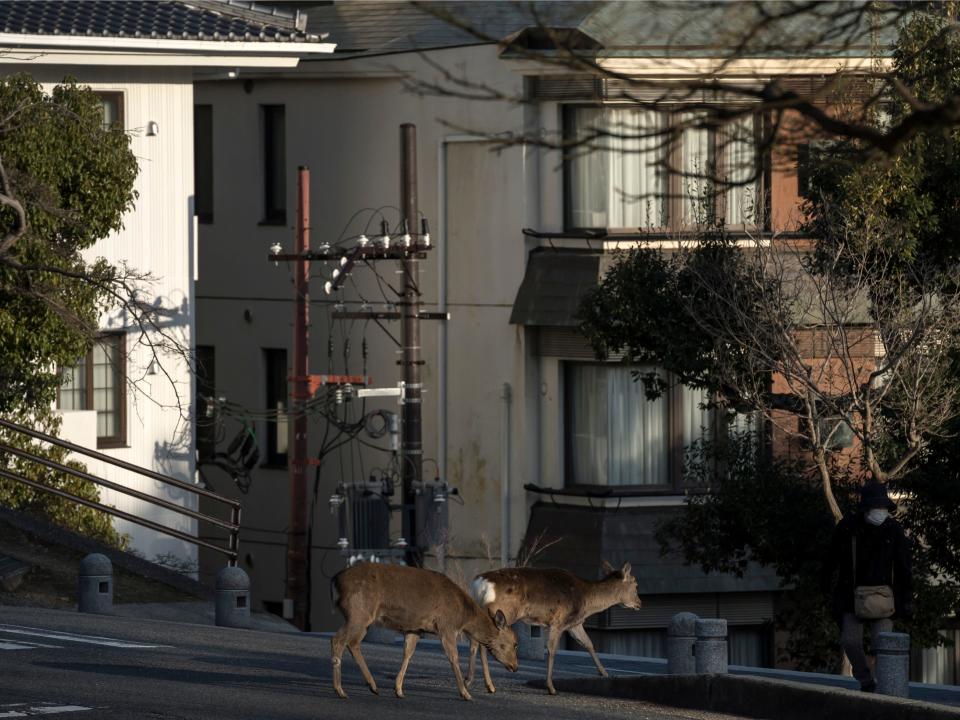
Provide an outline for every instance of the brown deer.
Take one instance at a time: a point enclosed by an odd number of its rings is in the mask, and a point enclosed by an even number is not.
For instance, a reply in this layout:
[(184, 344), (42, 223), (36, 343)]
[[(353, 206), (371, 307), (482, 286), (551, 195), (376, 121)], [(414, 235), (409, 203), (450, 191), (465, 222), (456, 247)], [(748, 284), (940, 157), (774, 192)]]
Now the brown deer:
[(333, 687), (339, 697), (346, 698), (341, 682), (342, 653), (345, 647), (349, 649), (371, 691), (380, 694), (361, 652), (361, 642), (371, 624), (378, 623), (404, 634), (404, 656), (394, 684), (396, 696), (402, 698), (404, 677), (420, 636), (425, 632), (438, 635), (453, 669), (459, 691), (464, 700), (471, 699), (460, 670), (456, 640), (459, 633), (464, 632), (472, 642), (488, 649), (511, 673), (517, 670), (517, 638), (502, 612), (487, 613), (469, 595), (446, 576), (426, 569), (395, 565), (364, 563), (342, 570), (334, 579), (335, 603), (345, 618), (345, 623), (331, 640)]
[[(619, 571), (604, 561), (603, 566), (607, 576), (597, 582), (584, 580), (567, 571), (558, 569), (518, 568), (506, 568), (480, 574), (474, 579), (471, 589), (475, 600), (491, 614), (503, 614), (509, 624), (521, 621), (549, 628), (547, 671), (547, 689), (552, 696), (556, 693), (552, 680), (554, 659), (562, 634), (568, 631), (590, 654), (601, 676), (608, 676), (583, 625), (586, 618), (616, 605), (638, 610), (641, 606), (636, 579), (632, 576), (630, 563), (625, 563)], [(485, 652), (481, 649), (481, 659), (485, 684), (488, 692), (493, 693), (495, 689), (490, 675)], [(473, 681), (478, 643), (471, 640), (468, 685)]]

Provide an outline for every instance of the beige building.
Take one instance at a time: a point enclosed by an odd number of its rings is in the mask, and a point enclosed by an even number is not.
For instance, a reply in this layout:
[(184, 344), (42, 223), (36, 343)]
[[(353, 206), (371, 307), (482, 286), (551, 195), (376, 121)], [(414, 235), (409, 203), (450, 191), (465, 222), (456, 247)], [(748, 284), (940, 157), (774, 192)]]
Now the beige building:
[[(547, 140), (575, 136), (589, 127), (655, 127), (664, 117), (632, 106), (612, 83), (600, 84), (563, 68), (535, 63), (399, 3), (327, 3), (281, 3), (308, 12), (308, 30), (328, 32), (338, 51), (329, 57), (304, 57), (297, 68), (283, 71), (243, 70), (236, 79), (215, 78), (196, 86), (197, 113), (210, 119), (198, 146), (210, 146), (209, 203), (200, 223), (197, 348), (212, 360), (206, 382), (224, 444), (248, 428), (256, 434), (263, 463), (253, 471), (245, 500), (240, 564), (252, 575), (255, 604), (282, 613), (289, 509), (284, 380), (292, 359), (292, 267), (268, 262), (268, 249), (276, 243), (292, 252), (297, 166), (308, 165), (312, 175), (312, 246), (354, 244), (361, 232), (374, 239), (384, 218), (394, 231), (399, 220), (399, 124), (415, 123), (419, 138), (419, 209), (429, 220), (434, 246), (421, 268), (421, 289), (427, 309), (451, 313), (449, 322), (423, 321), (425, 478), (435, 475), (458, 491), (448, 499), (449, 529), (441, 558), (432, 547), (428, 560), (463, 578), (516, 556), (536, 536), (556, 541), (538, 560), (596, 578), (602, 561), (633, 562), (645, 608), (637, 613), (615, 610), (595, 618), (591, 633), (599, 651), (663, 656), (666, 624), (681, 609), (730, 620), (732, 663), (773, 665), (774, 640), (771, 625), (779, 588), (773, 572), (756, 570), (745, 577), (709, 576), (658, 553), (655, 525), (684, 504), (683, 448), (714, 425), (693, 391), (678, 389), (655, 403), (644, 402), (626, 366), (598, 363), (576, 327), (578, 299), (601, 278), (614, 248), (669, 242), (669, 233), (690, 220), (693, 207), (683, 200), (640, 202), (630, 196), (689, 195), (634, 146), (615, 147), (566, 163), (560, 153), (535, 143), (498, 145), (495, 139), (533, 134)], [(341, 310), (380, 309), (396, 300), (389, 287), (400, 282), (395, 266), (356, 267), (342, 291), (328, 297), (322, 287), (334, 268), (312, 264), (310, 371), (370, 375), (376, 387), (396, 386), (396, 323), (333, 319)], [(630, 76), (661, 78), (708, 72), (718, 60), (664, 45), (675, 17), (650, 24), (641, 3), (577, 4), (549, 22), (589, 48), (613, 48), (608, 61)], [(382, 479), (396, 475), (387, 440), (362, 433), (325, 455), (312, 488), (312, 629), (332, 629), (338, 620), (329, 608), (328, 578), (343, 567), (338, 519), (328, 503), (339, 487), (374, 480), (373, 506), (383, 510)], [(751, 192), (769, 204), (769, 216), (782, 227), (795, 216), (798, 194), (795, 169), (777, 165), (764, 192), (746, 185), (725, 195), (720, 210), (731, 224), (746, 223)], [(803, 80), (844, 67), (869, 67), (869, 57), (801, 59), (761, 58), (725, 66), (725, 75), (743, 81), (780, 74)], [(513, 3), (470, 3), (463, 19), (497, 40), (519, 33), (528, 47), (541, 47), (544, 36)], [(335, 414), (343, 428), (375, 410), (398, 411), (395, 397), (329, 404), (321, 387), (309, 425), (312, 455), (342, 430), (329, 430), (320, 410)], [(705, 130), (684, 131), (676, 159), (687, 169), (712, 161), (716, 140)], [(752, 125), (730, 149), (746, 164), (755, 163)], [(206, 478), (219, 492), (233, 491), (231, 478), (210, 466)], [(696, 49), (714, 23), (693, 27), (683, 40)], [(459, 88), (455, 94), (423, 93), (435, 83)], [(390, 539), (400, 535), (398, 513), (393, 513)], [(380, 415), (368, 423), (374, 435), (382, 428)]]

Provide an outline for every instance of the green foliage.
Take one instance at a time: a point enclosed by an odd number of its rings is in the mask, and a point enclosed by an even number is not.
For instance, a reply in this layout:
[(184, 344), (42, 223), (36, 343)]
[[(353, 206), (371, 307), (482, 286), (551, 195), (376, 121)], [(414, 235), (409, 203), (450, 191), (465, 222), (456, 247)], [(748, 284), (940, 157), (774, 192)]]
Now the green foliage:
[[(775, 621), (778, 629), (789, 631), (784, 658), (804, 670), (836, 672), (840, 661), (839, 635), (822, 582), (822, 561), (829, 546), (833, 522), (820, 490), (811, 482), (801, 463), (757, 455), (755, 438), (742, 434), (722, 443), (697, 443), (686, 453), (687, 482), (710, 489), (708, 494), (690, 496), (685, 512), (658, 528), (657, 537), (663, 552), (678, 551), (687, 563), (699, 565), (705, 572), (729, 572), (742, 577), (749, 561), (775, 568), (786, 593)], [(942, 626), (942, 618), (958, 610), (958, 584), (950, 578), (930, 572), (930, 549), (919, 542), (914, 545), (915, 592), (913, 620), (897, 625), (923, 647), (943, 642), (937, 632)], [(855, 479), (834, 468), (834, 487), (842, 507), (849, 511), (855, 507)], [(898, 518), (909, 527), (917, 521), (912, 509)]]
[[(110, 515), (57, 496), (5, 478), (0, 478), (0, 506), (6, 507), (41, 516), (56, 524), (115, 546), (124, 547), (126, 540), (113, 529)], [(12, 455), (0, 454), (0, 467), (34, 482), (72, 494), (99, 503), (99, 490), (94, 484)], [(86, 467), (75, 461), (67, 460), (68, 452), (62, 448), (35, 442), (23, 435), (0, 429), (0, 442), (66, 465), (74, 470), (85, 471)], [(57, 418), (49, 417), (45, 420), (31, 423), (39, 430), (52, 434), (58, 430), (59, 422)], [(14, 421), (23, 422), (24, 418), (18, 416)]]
[[(101, 312), (113, 299), (108, 288), (117, 271), (102, 259), (88, 264), (80, 252), (122, 226), (122, 215), (134, 205), (137, 162), (129, 147), (129, 139), (119, 127), (104, 127), (100, 101), (94, 93), (73, 83), (59, 85), (48, 95), (29, 76), (21, 75), (0, 80), (0, 155), (11, 183), (8, 193), (23, 203), (29, 224), (26, 231), (0, 260), (0, 377), (0, 414), (49, 406), (54, 400), (59, 381), (57, 368), (72, 363), (88, 350)], [(0, 209), (0, 239), (14, 229), (15, 213), (4, 205)]]
[[(736, 406), (739, 399), (732, 390), (730, 379), (737, 378), (736, 387), (766, 385), (766, 376), (758, 373), (742, 348), (719, 341), (703, 327), (728, 327), (739, 323), (745, 333), (753, 332), (751, 313), (766, 304), (769, 308), (771, 288), (766, 281), (754, 277), (744, 255), (720, 224), (700, 229), (695, 243), (669, 255), (654, 249), (640, 248), (620, 254), (599, 285), (586, 295), (580, 310), (581, 330), (590, 341), (598, 357), (603, 358), (614, 352), (624, 352), (624, 361), (633, 364), (649, 364), (668, 369), (676, 380), (688, 386), (724, 395), (731, 405)], [(714, 288), (731, 286), (744, 290), (739, 308), (747, 311), (743, 314), (734, 314), (714, 301)], [(665, 379), (654, 375), (638, 377), (644, 384), (647, 397), (654, 400), (665, 388)]]
[[(0, 416), (48, 430), (57, 429), (50, 412), (60, 381), (59, 368), (73, 363), (91, 347), (101, 313), (116, 301), (118, 270), (102, 259), (87, 263), (80, 253), (121, 226), (124, 213), (132, 208), (137, 195), (133, 187), (138, 167), (127, 136), (120, 127), (104, 127), (101, 104), (95, 93), (68, 80), (47, 93), (27, 75), (0, 78), (0, 155), (9, 183), (0, 190), (23, 205), (27, 219), (26, 229), (0, 257), (0, 399)], [(121, 541), (103, 514), (7, 480), (0, 480), (0, 505), (39, 513), (58, 523), (114, 544)], [(99, 497), (95, 485), (2, 455), (0, 465), (26, 477), (95, 501)], [(15, 231), (17, 216), (7, 204), (0, 205), (0, 244)], [(62, 450), (34, 448), (61, 463), (65, 454)], [(24, 439), (3, 435), (3, 442), (23, 447)]]

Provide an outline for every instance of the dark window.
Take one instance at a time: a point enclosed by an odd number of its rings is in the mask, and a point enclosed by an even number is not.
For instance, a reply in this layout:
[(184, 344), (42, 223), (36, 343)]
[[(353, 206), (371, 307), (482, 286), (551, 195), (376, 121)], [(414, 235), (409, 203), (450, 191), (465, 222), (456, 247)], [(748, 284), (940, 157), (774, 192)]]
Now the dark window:
[(287, 461), (287, 453), (288, 431), (286, 411), (287, 395), (287, 351), (283, 349), (263, 349), (266, 379), (266, 406), (269, 412), (276, 415), (267, 420), (266, 445), (266, 465), (286, 466)]
[(97, 414), (97, 447), (121, 447), (126, 445), (126, 378), (125, 366), (126, 360), (125, 335), (112, 334), (102, 336), (95, 342), (92, 349), (74, 365), (62, 370), (63, 381), (58, 396), (58, 407), (62, 410), (95, 410)]
[(213, 149), (212, 106), (207, 104), (194, 106), (194, 153), (195, 213), (200, 223), (213, 223)]
[(215, 397), (216, 388), (215, 375), (215, 348), (211, 346), (198, 346), (196, 350), (196, 439), (198, 460), (203, 461), (213, 459), (216, 449), (216, 440), (217, 420), (213, 415), (214, 404), (210, 400)]
[(261, 124), (263, 144), (262, 155), (263, 159), (264, 201), (263, 224), (286, 224), (286, 193), (285, 134), (285, 107), (281, 105), (262, 105), (261, 110)]
[(104, 126), (118, 125), (124, 129), (124, 113), (123, 92), (95, 92), (100, 99), (103, 112)]
[[(564, 164), (565, 224), (568, 230), (611, 229), (638, 231), (678, 230), (722, 217), (731, 228), (753, 225), (762, 218), (757, 141), (758, 116), (741, 117), (720, 128), (698, 127), (697, 116), (677, 106), (664, 111), (625, 105), (610, 105), (601, 107), (567, 105), (563, 111), (564, 136), (572, 148)], [(675, 141), (668, 141), (673, 130)]]

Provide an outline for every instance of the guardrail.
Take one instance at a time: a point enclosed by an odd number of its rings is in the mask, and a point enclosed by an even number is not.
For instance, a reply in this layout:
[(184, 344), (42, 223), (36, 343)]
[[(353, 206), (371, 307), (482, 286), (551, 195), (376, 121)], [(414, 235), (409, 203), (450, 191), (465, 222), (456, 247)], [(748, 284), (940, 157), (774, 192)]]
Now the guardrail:
[(230, 521), (195, 511), (164, 499), (96, 476), (16, 447), (0, 442), (0, 453), (8, 453), (55, 470), (96, 484), (191, 518), (211, 523), (229, 531), (228, 547), (224, 547), (169, 527), (73, 494), (58, 488), (54, 488), (24, 477), (16, 473), (0, 468), (0, 477), (61, 497), (175, 538), (227, 555), (229, 565), (236, 565), (239, 537), (241, 507), (239, 502), (205, 489), (159, 473), (6, 420), (0, 419), (0, 427), (121, 468), (128, 471), (224, 504), (230, 509)]

